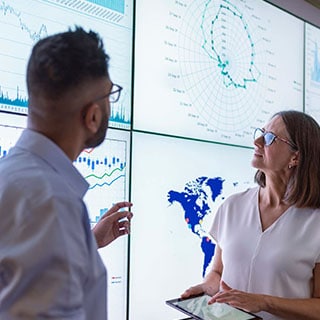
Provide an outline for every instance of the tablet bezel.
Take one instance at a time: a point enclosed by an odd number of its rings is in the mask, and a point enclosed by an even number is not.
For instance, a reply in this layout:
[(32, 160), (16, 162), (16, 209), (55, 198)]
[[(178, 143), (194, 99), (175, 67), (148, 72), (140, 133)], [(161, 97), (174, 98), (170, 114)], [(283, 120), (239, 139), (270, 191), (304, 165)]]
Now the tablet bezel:
[[(181, 298), (177, 298), (166, 300), (166, 304), (181, 312), (182, 312), (187, 315), (192, 317), (193, 319), (200, 320), (206, 320), (194, 314), (188, 310), (187, 310), (183, 308), (179, 305), (176, 305), (175, 303), (183, 301), (195, 299), (200, 297), (204, 295), (205, 294), (201, 294), (199, 295), (198, 295), (183, 299)], [(235, 307), (233, 307), (229, 305), (231, 308), (239, 310), (251, 316), (252, 317), (247, 320), (262, 320), (262, 318), (254, 314)]]

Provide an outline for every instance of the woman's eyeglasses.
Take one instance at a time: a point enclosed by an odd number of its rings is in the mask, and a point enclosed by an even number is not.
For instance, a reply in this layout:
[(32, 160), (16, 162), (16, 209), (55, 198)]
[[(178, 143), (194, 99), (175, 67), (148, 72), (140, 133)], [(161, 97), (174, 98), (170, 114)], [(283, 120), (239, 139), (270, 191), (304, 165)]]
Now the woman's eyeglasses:
[(262, 137), (263, 137), (265, 146), (269, 146), (277, 139), (287, 144), (293, 148), (294, 150), (298, 150), (297, 146), (293, 143), (286, 139), (280, 137), (271, 132), (265, 130), (260, 128), (256, 128), (254, 132), (254, 140), (258, 139)]

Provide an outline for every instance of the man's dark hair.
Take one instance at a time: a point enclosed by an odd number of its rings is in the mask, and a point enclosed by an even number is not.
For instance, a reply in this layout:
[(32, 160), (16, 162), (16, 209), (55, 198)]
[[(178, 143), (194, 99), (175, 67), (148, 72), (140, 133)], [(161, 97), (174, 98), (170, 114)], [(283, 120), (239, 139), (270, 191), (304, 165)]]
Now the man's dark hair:
[(103, 43), (98, 34), (92, 31), (86, 32), (82, 27), (75, 27), (74, 32), (70, 29), (66, 32), (56, 34), (40, 40), (33, 48), (28, 64), (27, 71), (27, 86), (29, 95), (42, 95), (53, 100), (57, 99), (70, 90), (82, 84), (86, 81), (103, 77), (109, 77), (108, 70), (109, 56), (105, 53)]

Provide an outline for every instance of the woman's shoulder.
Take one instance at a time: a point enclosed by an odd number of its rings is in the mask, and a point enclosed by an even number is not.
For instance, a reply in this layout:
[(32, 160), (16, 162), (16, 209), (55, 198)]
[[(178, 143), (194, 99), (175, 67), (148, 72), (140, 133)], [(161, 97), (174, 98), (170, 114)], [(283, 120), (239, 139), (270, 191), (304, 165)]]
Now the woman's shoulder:
[(254, 187), (251, 187), (246, 189), (230, 195), (226, 200), (226, 202), (232, 202), (236, 200), (250, 201), (251, 200), (254, 198), (256, 198), (258, 194), (259, 188), (258, 186)]

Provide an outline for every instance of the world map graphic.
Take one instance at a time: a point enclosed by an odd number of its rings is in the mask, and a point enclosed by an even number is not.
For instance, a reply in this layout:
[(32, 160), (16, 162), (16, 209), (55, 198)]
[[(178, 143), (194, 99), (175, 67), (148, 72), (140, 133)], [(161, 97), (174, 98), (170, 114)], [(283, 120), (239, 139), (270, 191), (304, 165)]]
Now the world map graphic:
[(173, 190), (170, 190), (167, 195), (169, 204), (171, 205), (176, 202), (181, 205), (184, 212), (184, 219), (189, 229), (193, 234), (201, 239), (201, 250), (204, 256), (203, 260), (202, 275), (204, 278), (207, 268), (212, 260), (215, 250), (215, 244), (208, 235), (208, 230), (204, 230), (203, 222), (204, 218), (210, 214), (211, 210), (208, 203), (208, 200), (216, 201), (217, 197), (222, 194), (223, 184), (224, 180), (220, 177), (210, 178), (202, 176), (186, 183), (183, 191), (181, 192)]

